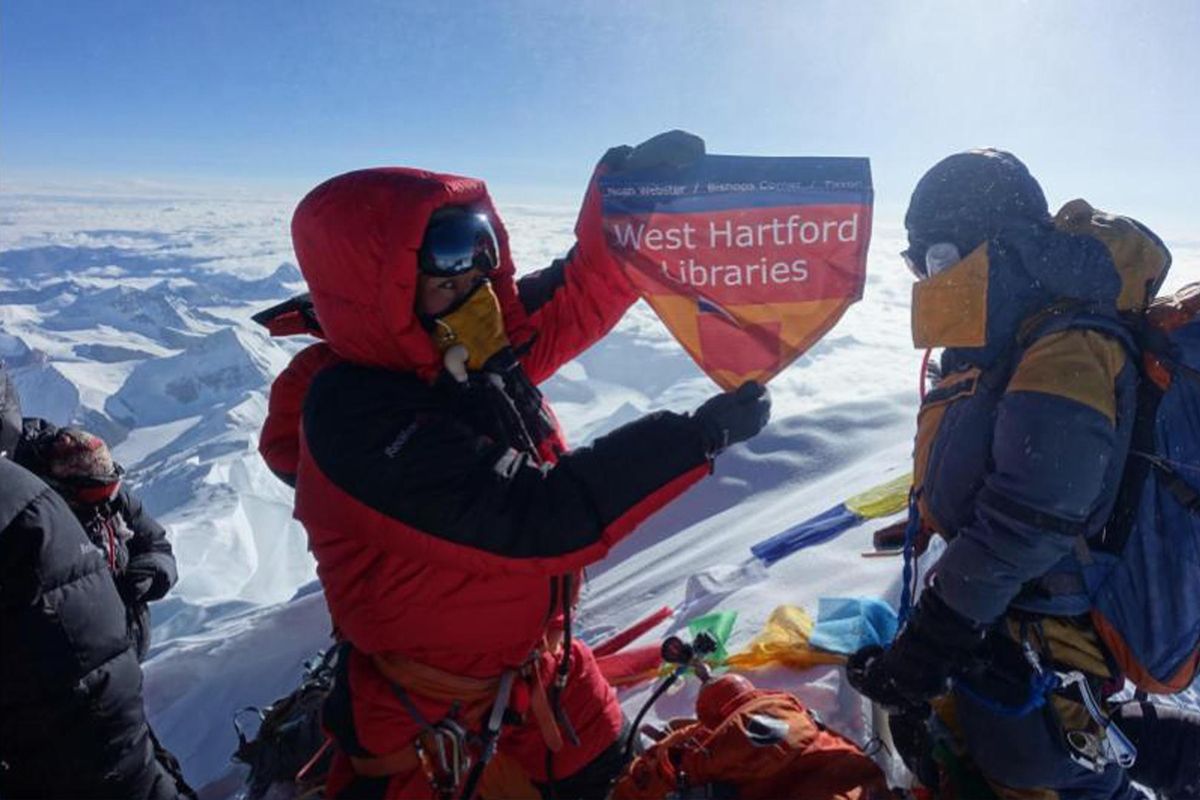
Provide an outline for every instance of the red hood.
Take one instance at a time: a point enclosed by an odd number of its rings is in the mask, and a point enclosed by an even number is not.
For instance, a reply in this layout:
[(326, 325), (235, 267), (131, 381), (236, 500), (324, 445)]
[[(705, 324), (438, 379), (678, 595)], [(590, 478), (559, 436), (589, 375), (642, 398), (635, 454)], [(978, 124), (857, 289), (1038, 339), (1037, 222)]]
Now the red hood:
[(517, 297), (507, 233), (495, 210), (484, 183), (476, 179), (399, 167), (382, 167), (351, 172), (332, 178), (312, 190), (298, 205), (292, 220), (292, 238), (298, 262), (308, 285), (325, 338), (338, 355), (353, 362), (395, 370), (414, 371), (429, 379), (440, 369), (440, 356), (414, 312), (418, 272), (417, 255), (428, 221), (435, 210), (446, 205), (470, 206), (488, 214), (499, 238), (501, 263), (490, 277), (502, 307), (511, 340), (516, 344), (528, 338), (526, 315)]

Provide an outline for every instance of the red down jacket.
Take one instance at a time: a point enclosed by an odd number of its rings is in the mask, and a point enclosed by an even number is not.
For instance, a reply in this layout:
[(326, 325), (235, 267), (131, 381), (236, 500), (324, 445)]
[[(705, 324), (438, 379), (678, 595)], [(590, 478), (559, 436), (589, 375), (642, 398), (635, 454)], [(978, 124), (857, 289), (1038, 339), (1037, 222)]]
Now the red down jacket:
[[(260, 448), (271, 469), (296, 483), (296, 515), (306, 529), (337, 630), (363, 655), (393, 654), (455, 674), (486, 679), (525, 662), (555, 621), (552, 580), (597, 561), (633, 528), (707, 473), (709, 465), (698, 427), (689, 416), (662, 412), (645, 417), (571, 452), (561, 445), (546, 466), (480, 434), (439, 391), (440, 356), (414, 313), (418, 248), (431, 213), (445, 205), (471, 206), (489, 214), (501, 243), (501, 264), (491, 277), (511, 340), (531, 381), (540, 383), (610, 330), (637, 296), (607, 251), (601, 227), (598, 192), (593, 181), (576, 228), (578, 242), (567, 257), (516, 282), (505, 231), (480, 180), (400, 168), (379, 168), (345, 174), (316, 187), (299, 205), (292, 223), (294, 246), (326, 340), (300, 353), (274, 384)], [(621, 723), (620, 708), (587, 649), (578, 644), (563, 707), (582, 743), (555, 756), (555, 775), (569, 776), (614, 742)], [(380, 756), (409, 744), (416, 725), (364, 657), (351, 662), (354, 728), (363, 751)], [(502, 735), (501, 749), (514, 756), (535, 780), (546, 780), (544, 744), (522, 728)], [(413, 698), (424, 715), (436, 721), (447, 708), (427, 698)], [(555, 659), (547, 654), (540, 665), (547, 685)], [(415, 791), (394, 781), (390, 794)]]

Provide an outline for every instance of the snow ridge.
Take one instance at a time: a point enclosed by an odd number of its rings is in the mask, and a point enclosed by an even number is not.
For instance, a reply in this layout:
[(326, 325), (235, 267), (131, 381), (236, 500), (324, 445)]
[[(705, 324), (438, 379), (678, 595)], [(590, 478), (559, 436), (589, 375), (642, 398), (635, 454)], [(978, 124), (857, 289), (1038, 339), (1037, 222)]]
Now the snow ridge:
[[(28, 414), (88, 427), (106, 438), (151, 512), (168, 526), (181, 568), (178, 588), (153, 608), (155, 644), (146, 669), (146, 704), (159, 736), (181, 759), (187, 776), (205, 798), (236, 797), (243, 774), (228, 761), (236, 743), (230, 719), (237, 708), (268, 703), (293, 689), (307, 659), (329, 644), (329, 621), (302, 528), (291, 518), (292, 493), (268, 471), (255, 450), (271, 380), (306, 341), (271, 340), (249, 320), (252, 313), (304, 289), (286, 237), (290, 202), (0, 197), (0, 356), (12, 370)], [(815, 609), (819, 597), (869, 594), (895, 598), (899, 568), (896, 559), (862, 558), (877, 522), (765, 568), (750, 558), (750, 545), (909, 468), (919, 359), (907, 340), (910, 279), (891, 254), (903, 249), (900, 230), (877, 225), (864, 298), (824, 340), (772, 382), (773, 422), (760, 436), (721, 455), (714, 475), (642, 526), (589, 572), (578, 625), (592, 639), (668, 604), (678, 615), (645, 637), (649, 643), (714, 607), (738, 611), (734, 649), (756, 634), (774, 607), (786, 603)], [(690, 410), (717, 390), (641, 303), (606, 338), (543, 385), (573, 444), (580, 444), (654, 409)], [(757, 684), (795, 691), (832, 726), (864, 742), (871, 734), (869, 710), (832, 667), (798, 674), (775, 670), (754, 676)], [(530, 270), (544, 266), (571, 246), (573, 209), (505, 209), (517, 263)], [(1172, 286), (1200, 277), (1200, 248), (1188, 241), (1176, 250)], [(696, 687), (691, 684), (659, 701), (659, 718), (692, 713)], [(627, 711), (637, 710), (649, 689), (624, 693)]]

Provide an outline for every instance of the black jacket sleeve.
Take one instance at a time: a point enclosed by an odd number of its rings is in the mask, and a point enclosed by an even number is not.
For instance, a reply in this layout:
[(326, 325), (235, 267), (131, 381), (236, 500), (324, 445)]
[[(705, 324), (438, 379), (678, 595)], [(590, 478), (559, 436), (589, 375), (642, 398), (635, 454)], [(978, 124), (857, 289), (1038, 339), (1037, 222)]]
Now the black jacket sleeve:
[(125, 572), (135, 577), (153, 575), (153, 582), (148, 591), (138, 599), (145, 602), (161, 599), (177, 583), (177, 566), (171, 545), (167, 538), (165, 529), (146, 511), (139, 498), (123, 486), (116, 499), (117, 509), (132, 532), (128, 545), (130, 560)]
[[(372, 542), (415, 557), (456, 559), (448, 548), (440, 551), (422, 538), (463, 546), (495, 559), (475, 558), (477, 568), (556, 573), (593, 563), (639, 522), (704, 474), (709, 465), (700, 428), (691, 417), (667, 412), (648, 415), (561, 457), (555, 465), (539, 465), (529, 456), (484, 438), (440, 407), (432, 391), (413, 378), (341, 364), (320, 374), (309, 393), (303, 422), (307, 445), (321, 476), (365, 506), (364, 513), (379, 512), (394, 523), (385, 537), (374, 536)], [(297, 506), (302, 518), (321, 513), (319, 499), (307, 501), (303, 475)], [(342, 529), (368, 528), (343, 514)]]

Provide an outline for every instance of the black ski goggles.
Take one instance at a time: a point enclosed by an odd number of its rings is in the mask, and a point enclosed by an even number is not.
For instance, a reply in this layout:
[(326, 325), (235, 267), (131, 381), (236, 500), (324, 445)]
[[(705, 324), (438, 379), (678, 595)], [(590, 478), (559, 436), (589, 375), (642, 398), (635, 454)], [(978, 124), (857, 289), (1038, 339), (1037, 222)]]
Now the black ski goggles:
[(909, 248), (899, 253), (908, 269), (918, 281), (923, 280), (927, 277), (924, 265), (924, 252), (918, 253), (916, 248)]
[(483, 274), (489, 273), (499, 265), (499, 247), (497, 237), (486, 215), (464, 209), (455, 209), (447, 213), (435, 214), (426, 230), (418, 255), (419, 270), (424, 274), (439, 277), (453, 277), (477, 268)]

